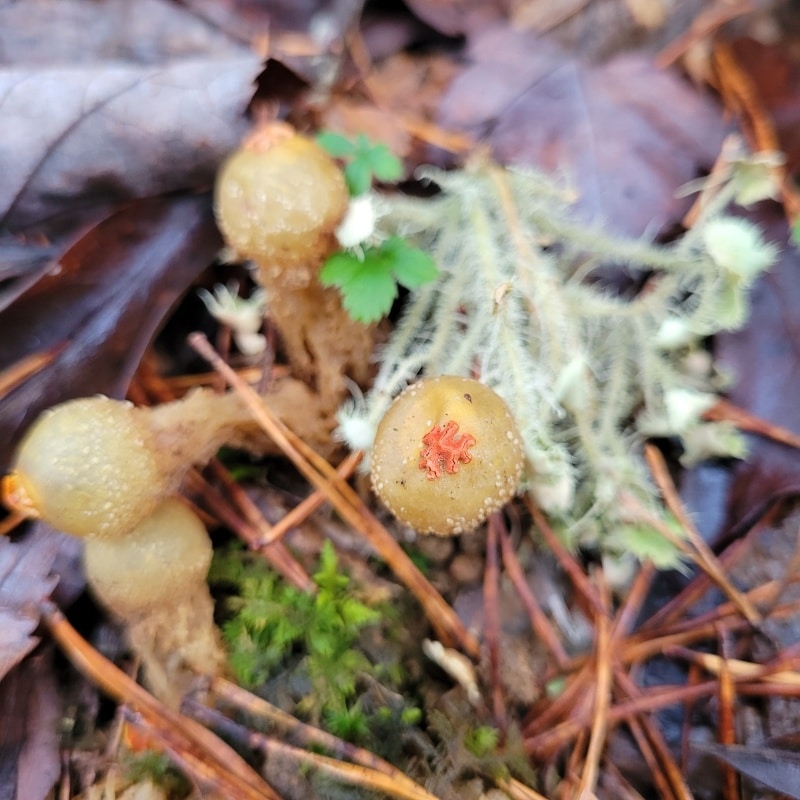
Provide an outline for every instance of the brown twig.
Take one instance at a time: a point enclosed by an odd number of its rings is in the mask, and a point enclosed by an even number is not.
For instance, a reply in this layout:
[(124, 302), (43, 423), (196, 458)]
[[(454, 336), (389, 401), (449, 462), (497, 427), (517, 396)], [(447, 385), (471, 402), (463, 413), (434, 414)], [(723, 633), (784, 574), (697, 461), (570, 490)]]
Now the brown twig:
[[(283, 516), (280, 520), (273, 524), (270, 531), (262, 540), (262, 545), (268, 545), (280, 539), (291, 529), (298, 526), (316, 510), (326, 502), (326, 496), (321, 490), (316, 490)], [(353, 475), (363, 456), (362, 452), (353, 452), (346, 457), (336, 469), (337, 473), (342, 480), (346, 480)]]
[(755, 434), (794, 448), (800, 448), (800, 436), (786, 428), (769, 422), (735, 405), (724, 399), (720, 399), (707, 411), (703, 415), (704, 419), (711, 421), (728, 421), (733, 423), (739, 430)]
[(359, 786), (405, 800), (438, 800), (434, 796), (396, 769), (387, 764), (390, 773), (359, 763), (353, 764), (306, 750), (250, 730), (215, 710), (190, 699), (186, 705), (194, 718), (223, 732), (226, 736), (248, 747), (259, 750), (266, 755), (278, 754), (305, 767), (315, 769), (351, 786)]
[(569, 658), (556, 632), (527, 583), (520, 564), (511, 544), (511, 539), (507, 531), (502, 526), (499, 532), (503, 564), (507, 573), (527, 612), (532, 628), (539, 639), (543, 642), (550, 652), (559, 668), (564, 668), (569, 662)]
[[(718, 740), (721, 745), (734, 745), (736, 741), (734, 725), (734, 707), (736, 696), (735, 687), (728, 664), (729, 650), (729, 642), (724, 632), (720, 630), (720, 651), (722, 652), (721, 667), (719, 674), (718, 708)], [(725, 800), (738, 800), (739, 796), (736, 771), (730, 764), (725, 763), (721, 765), (723, 781), (723, 793)]]
[[(718, 559), (702, 538), (684, 508), (668, 470), (666, 463), (660, 451), (649, 443), (645, 448), (645, 457), (654, 480), (661, 493), (668, 508), (681, 525), (694, 550), (693, 556), (696, 563), (739, 609), (742, 614), (752, 625), (757, 626), (761, 621), (760, 613), (739, 590), (734, 587), (728, 579)], [(658, 525), (658, 529), (666, 535), (668, 530), (663, 530), (666, 526)], [(653, 524), (657, 524), (658, 520), (652, 520)]]
[(185, 481), (187, 487), (198, 494), (204, 503), (213, 513), (216, 518), (222, 522), (253, 550), (259, 553), (281, 574), (300, 591), (314, 592), (315, 584), (281, 541), (269, 546), (261, 546), (261, 529), (254, 526), (251, 521), (243, 519), (238, 508), (233, 505), (228, 498), (206, 481), (204, 477), (195, 470), (190, 470)]
[(507, 730), (506, 708), (500, 672), (500, 628), (499, 585), (498, 532), (503, 526), (501, 513), (496, 511), (491, 514), (487, 525), (486, 559), (483, 586), (485, 620), (484, 639), (488, 653), (491, 688), (492, 707), (495, 725), (503, 738)]
[(604, 616), (596, 618), (595, 661), (595, 677), (596, 683), (594, 709), (591, 726), (591, 731), (577, 796), (578, 800), (586, 800), (593, 796), (599, 775), (600, 761), (606, 741), (609, 704), (610, 706), (613, 674), (611, 660), (610, 637), (610, 628), (608, 619)]
[[(628, 722), (629, 727), (633, 730), (634, 720), (644, 736), (657, 760), (658, 768), (654, 775), (663, 775), (664, 781), (668, 784), (671, 794), (678, 800), (691, 800), (692, 795), (680, 769), (672, 757), (668, 747), (657, 727), (651, 719), (640, 715), (638, 718), (631, 714), (619, 714), (620, 705), (615, 708), (616, 714), (609, 714), (609, 718), (624, 720)], [(615, 676), (617, 684), (629, 699), (635, 701), (641, 698), (645, 694), (625, 672), (618, 668)]]
[(1, 398), (49, 365), (62, 353), (68, 343), (62, 343), (45, 350), (34, 353), (20, 359), (12, 364), (0, 373), (0, 398)]
[(228, 800), (281, 800), (278, 796), (236, 752), (212, 733), (193, 720), (164, 705), (93, 648), (81, 637), (52, 603), (45, 601), (40, 607), (42, 622), (74, 666), (116, 701), (127, 705), (136, 712), (155, 730), (167, 749), (196, 771), (192, 774), (199, 781), (211, 780)]
[(527, 494), (524, 499), (538, 529), (558, 560), (562, 568), (567, 574), (582, 598), (589, 613), (593, 615), (604, 613), (603, 605), (595, 589), (591, 584), (583, 570), (576, 560), (563, 545), (553, 531), (542, 512)]
[(338, 758), (343, 758), (381, 772), (391, 777), (396, 776), (398, 770), (386, 761), (370, 752), (345, 741), (325, 731), (303, 722), (260, 697), (256, 696), (228, 680), (217, 676), (209, 678), (209, 690), (220, 701), (256, 719), (265, 721), (306, 747), (321, 747)]

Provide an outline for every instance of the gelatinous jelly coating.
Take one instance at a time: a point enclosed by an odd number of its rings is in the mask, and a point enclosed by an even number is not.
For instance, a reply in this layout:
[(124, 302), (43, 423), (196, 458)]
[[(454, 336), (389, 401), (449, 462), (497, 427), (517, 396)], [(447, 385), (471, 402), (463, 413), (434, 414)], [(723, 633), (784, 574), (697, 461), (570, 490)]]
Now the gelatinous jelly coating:
[[(396, 517), (422, 533), (453, 535), (474, 529), (493, 511), (503, 506), (516, 493), (524, 466), (523, 443), (516, 424), (505, 402), (490, 388), (472, 379), (450, 376), (420, 380), (408, 388), (393, 402), (378, 427), (371, 459), (371, 477), (373, 489)], [(461, 454), (454, 462), (441, 447), (443, 435), (450, 444), (445, 450), (455, 450)]]

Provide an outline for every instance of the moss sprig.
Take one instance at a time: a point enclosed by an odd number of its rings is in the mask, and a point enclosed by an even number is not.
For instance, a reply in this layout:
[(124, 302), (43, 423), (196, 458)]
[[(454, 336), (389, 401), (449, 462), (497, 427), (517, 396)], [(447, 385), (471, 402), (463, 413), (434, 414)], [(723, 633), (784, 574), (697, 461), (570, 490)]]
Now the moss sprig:
[(369, 608), (359, 597), (349, 577), (342, 572), (333, 548), (327, 540), (321, 550), (319, 567), (313, 578), (318, 590), (313, 594), (303, 592), (283, 581), (262, 560), (235, 547), (216, 553), (209, 579), (223, 590), (234, 590), (225, 603), (230, 617), (223, 625), (231, 667), (238, 681), (249, 688), (263, 687), (281, 674), (290, 674), (289, 685), (297, 703), (295, 711), (343, 738), (362, 742), (372, 729), (385, 723), (382, 715), (366, 710), (361, 693), (365, 679), (393, 684), (397, 665), (372, 662), (362, 645), (364, 631), (387, 621), (389, 610)]

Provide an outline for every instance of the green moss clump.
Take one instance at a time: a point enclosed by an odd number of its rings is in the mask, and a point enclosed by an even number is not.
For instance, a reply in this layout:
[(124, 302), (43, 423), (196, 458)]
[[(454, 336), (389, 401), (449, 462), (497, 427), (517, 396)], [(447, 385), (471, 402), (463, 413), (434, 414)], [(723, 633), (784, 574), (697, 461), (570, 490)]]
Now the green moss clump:
[(378, 662), (369, 657), (364, 646), (367, 635), (392, 625), (390, 608), (370, 608), (359, 597), (349, 577), (342, 573), (330, 542), (325, 542), (321, 551), (319, 568), (313, 577), (318, 590), (314, 594), (303, 592), (281, 580), (259, 557), (238, 548), (223, 549), (215, 555), (209, 579), (221, 589), (234, 589), (225, 606), (231, 617), (222, 625), (234, 676), (244, 686), (267, 694), (274, 693), (273, 703), (285, 708), (287, 694), (295, 704), (292, 710), (344, 739), (362, 742), (370, 742), (390, 717), (399, 725), (413, 717), (403, 713), (409, 708), (393, 709), (376, 705), (365, 690), (380, 682), (389, 696), (402, 680), (402, 671), (396, 661)]

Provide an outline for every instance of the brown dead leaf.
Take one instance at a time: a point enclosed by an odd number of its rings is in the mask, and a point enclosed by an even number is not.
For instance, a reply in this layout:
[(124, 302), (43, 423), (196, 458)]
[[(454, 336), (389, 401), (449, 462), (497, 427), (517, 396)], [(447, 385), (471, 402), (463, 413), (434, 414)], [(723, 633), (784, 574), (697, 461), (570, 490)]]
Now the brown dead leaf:
[[(751, 316), (747, 327), (740, 331), (719, 335), (715, 341), (715, 355), (721, 368), (733, 376), (734, 383), (729, 393), (731, 402), (772, 423), (800, 434), (800, 411), (797, 403), (800, 387), (800, 286), (796, 278), (800, 264), (800, 252), (788, 240), (788, 229), (780, 208), (773, 204), (761, 204), (754, 219), (764, 230), (766, 238), (779, 244), (782, 249), (778, 262), (755, 286), (751, 293)], [(750, 451), (747, 460), (736, 465), (727, 497), (728, 525), (735, 525), (757, 511), (778, 494), (800, 488), (800, 456), (795, 449), (758, 437), (749, 437)]]
[(696, 746), (699, 751), (714, 755), (760, 785), (768, 786), (787, 798), (800, 799), (800, 757), (796, 752), (772, 747), (755, 747), (747, 745), (724, 745), (712, 743), (698, 742)]
[(0, 746), (0, 800), (42, 800), (48, 796), (59, 775), (61, 767), (59, 753), (60, 738), (59, 725), (63, 718), (63, 705), (58, 695), (52, 664), (51, 651), (32, 657), (5, 676), (0, 686), (0, 730), (2, 734)]
[(59, 552), (60, 536), (40, 530), (16, 542), (4, 537), (0, 541), (0, 681), (39, 641), (32, 635), (39, 622), (38, 604), (51, 594), (58, 580), (51, 571)]
[(331, 3), (324, 0), (248, 0), (183, 0), (182, 4), (194, 13), (235, 37), (250, 42), (256, 37), (277, 31), (304, 31), (314, 27), (322, 29), (325, 25), (337, 30), (345, 22), (344, 17), (348, 17), (355, 5), (351, 3)]
[(436, 30), (448, 36), (463, 35), (493, 23), (505, 16), (502, 4), (480, 0), (406, 0), (406, 3), (416, 16)]
[(212, 217), (210, 197), (204, 195), (189, 197), (139, 201), (126, 207), (88, 231), (65, 252), (54, 269), (0, 315), (0, 370), (31, 354), (60, 347), (54, 361), (19, 386), (0, 402), (0, 471), (6, 470), (12, 445), (22, 427), (46, 407), (72, 397), (101, 393), (122, 397), (143, 352), (169, 309), (201, 270), (211, 262), (222, 244)]
[(247, 126), (242, 115), (251, 93), (250, 84), (259, 67), (253, 55), (180, 61), (161, 66), (142, 66), (126, 63), (106, 63), (87, 66), (15, 67), (0, 69), (0, 164), (0, 228), (13, 232), (36, 230), (52, 236), (125, 200), (151, 196), (178, 189), (209, 184), (222, 157), (234, 147)]
[(0, 3), (0, 60), (5, 65), (96, 64), (117, 61), (144, 64), (152, 64), (179, 58), (220, 56), (236, 51), (243, 55), (247, 52), (245, 47), (181, 4), (160, 0), (139, 0), (135, 5), (125, 0), (104, 0), (101, 4), (88, 0), (26, 0), (25, 3)]
[(722, 139), (723, 127), (717, 107), (671, 74), (659, 70), (647, 59), (638, 55), (619, 56), (602, 65), (589, 66), (535, 36), (499, 26), (475, 37), (470, 53), (472, 65), (456, 78), (441, 103), (440, 125), (459, 130), (487, 140), (501, 162), (534, 165), (563, 176), (580, 194), (578, 208), (585, 220), (602, 222), (617, 232), (639, 235), (646, 231), (651, 235), (679, 221), (687, 202), (674, 199), (675, 190), (714, 162)]

